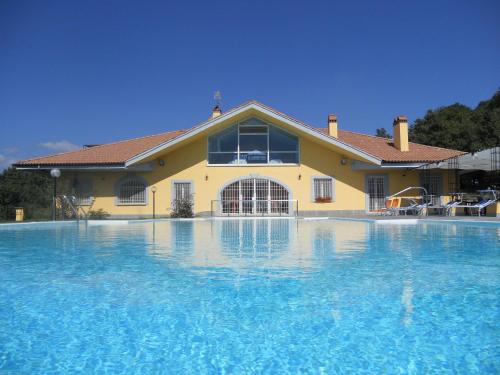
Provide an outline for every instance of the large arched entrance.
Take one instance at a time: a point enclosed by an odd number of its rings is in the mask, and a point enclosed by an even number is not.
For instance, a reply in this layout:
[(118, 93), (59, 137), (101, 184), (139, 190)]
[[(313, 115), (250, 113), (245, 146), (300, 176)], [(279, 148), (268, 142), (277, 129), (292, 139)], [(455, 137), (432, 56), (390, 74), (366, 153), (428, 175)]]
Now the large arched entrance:
[(270, 178), (262, 177), (245, 177), (229, 183), (221, 189), (220, 194), (217, 212), (222, 215), (244, 216), (249, 215), (264, 216), (268, 215), (272, 216), (291, 215), (295, 212), (294, 201), (291, 200), (291, 194), (286, 187)]

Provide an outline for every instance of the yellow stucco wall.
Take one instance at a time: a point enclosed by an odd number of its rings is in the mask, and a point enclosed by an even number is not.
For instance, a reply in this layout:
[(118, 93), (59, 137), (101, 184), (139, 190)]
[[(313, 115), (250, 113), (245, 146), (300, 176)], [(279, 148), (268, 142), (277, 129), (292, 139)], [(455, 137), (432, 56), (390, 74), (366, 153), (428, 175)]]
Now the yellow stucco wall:
[[(346, 153), (308, 137), (300, 137), (300, 165), (293, 166), (263, 165), (229, 166), (209, 166), (207, 160), (207, 134), (170, 152), (155, 156), (153, 160), (154, 168), (149, 172), (128, 172), (143, 177), (150, 186), (156, 186), (155, 204), (156, 216), (166, 216), (171, 214), (172, 184), (174, 180), (188, 180), (194, 182), (194, 208), (196, 214), (211, 212), (211, 201), (219, 199), (219, 193), (222, 186), (235, 179), (247, 176), (271, 177), (288, 187), (292, 194), (291, 199), (298, 200), (299, 211), (332, 211), (337, 210), (364, 211), (366, 207), (365, 178), (367, 174), (383, 174), (388, 175), (390, 195), (408, 186), (420, 186), (419, 171), (397, 170), (353, 170), (350, 162), (354, 157), (350, 155), (349, 163), (342, 165), (341, 160)], [(63, 171), (64, 176), (70, 178), (76, 175), (86, 176), (92, 179), (94, 200), (93, 206), (84, 208), (95, 210), (102, 209), (117, 217), (131, 216), (150, 217), (153, 211), (153, 193), (148, 189), (148, 205), (121, 206), (115, 204), (115, 183), (129, 173), (125, 172), (109, 171), (75, 172)], [(315, 203), (311, 201), (312, 176), (334, 176), (335, 201), (331, 203)], [(447, 186), (446, 173), (443, 173), (443, 192)], [(166, 161), (164, 166), (159, 166), (158, 159)]]

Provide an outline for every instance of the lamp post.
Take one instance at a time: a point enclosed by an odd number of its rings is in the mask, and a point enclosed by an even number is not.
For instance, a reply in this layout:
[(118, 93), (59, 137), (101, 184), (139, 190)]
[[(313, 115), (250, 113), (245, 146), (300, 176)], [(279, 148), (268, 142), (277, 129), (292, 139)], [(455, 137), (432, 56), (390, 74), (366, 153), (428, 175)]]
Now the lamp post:
[(59, 178), (61, 174), (61, 171), (58, 169), (52, 169), (50, 172), (51, 177), (53, 177), (54, 184), (53, 185), (53, 203), (52, 218), (55, 222), (56, 218), (56, 206), (57, 186), (57, 178)]
[(155, 219), (155, 194), (157, 189), (156, 186), (152, 186), (151, 190), (153, 194), (153, 219)]

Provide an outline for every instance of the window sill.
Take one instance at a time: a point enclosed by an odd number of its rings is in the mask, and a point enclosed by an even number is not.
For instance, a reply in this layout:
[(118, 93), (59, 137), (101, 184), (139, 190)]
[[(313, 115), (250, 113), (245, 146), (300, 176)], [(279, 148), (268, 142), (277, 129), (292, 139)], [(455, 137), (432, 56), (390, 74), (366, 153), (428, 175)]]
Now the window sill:
[(115, 203), (115, 206), (146, 206), (149, 204), (145, 203)]
[(285, 167), (296, 166), (300, 166), (300, 163), (280, 163), (272, 164), (264, 163), (260, 164), (258, 163), (254, 163), (252, 164), (208, 164), (205, 166), (210, 167)]

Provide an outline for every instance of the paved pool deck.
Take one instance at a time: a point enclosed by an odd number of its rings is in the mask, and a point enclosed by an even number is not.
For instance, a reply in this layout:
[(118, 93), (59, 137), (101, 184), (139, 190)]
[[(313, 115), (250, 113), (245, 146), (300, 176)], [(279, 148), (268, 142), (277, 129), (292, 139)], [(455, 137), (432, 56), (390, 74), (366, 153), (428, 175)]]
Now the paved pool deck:
[(484, 216), (441, 216), (433, 215), (427, 216), (405, 215), (400, 215), (396, 216), (390, 215), (355, 215), (344, 214), (340, 215), (331, 215), (327, 218), (336, 219), (334, 218), (351, 219), (358, 219), (379, 221), (390, 220), (392, 221), (397, 220), (407, 220), (444, 221), (450, 221), (473, 222), (500, 222), (500, 217)]

